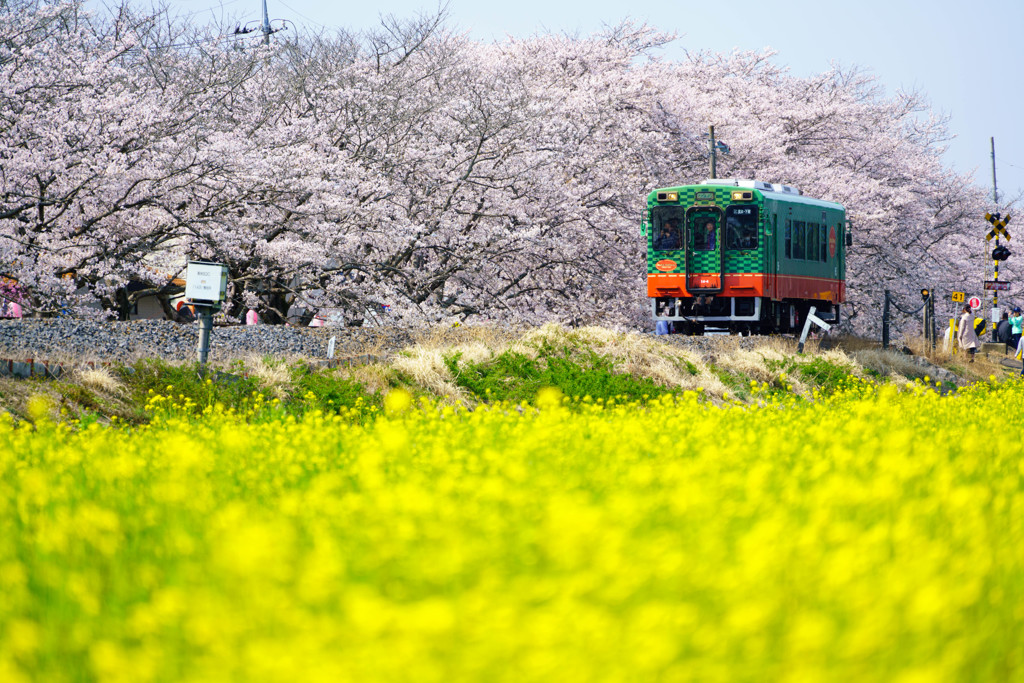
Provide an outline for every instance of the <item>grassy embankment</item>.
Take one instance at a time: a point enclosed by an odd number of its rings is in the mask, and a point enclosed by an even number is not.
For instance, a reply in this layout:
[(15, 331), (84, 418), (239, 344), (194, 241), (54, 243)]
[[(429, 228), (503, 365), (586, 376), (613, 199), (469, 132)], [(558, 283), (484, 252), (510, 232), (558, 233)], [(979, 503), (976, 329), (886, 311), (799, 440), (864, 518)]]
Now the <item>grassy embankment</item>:
[[(798, 355), (793, 340), (773, 338), (755, 340), (754, 348), (741, 348), (735, 339), (714, 339), (713, 352), (703, 355), (650, 336), (618, 333), (598, 328), (570, 330), (550, 325), (518, 336), (487, 328), (438, 331), (425, 336), (415, 345), (394, 353), (391, 362), (344, 368), (322, 368), (308, 362), (249, 357), (213, 366), (212, 381), (201, 380), (195, 364), (168, 364), (156, 359), (143, 359), (131, 364), (94, 369), (74, 369), (59, 381), (0, 379), (0, 407), (18, 419), (27, 418), (29, 397), (46, 396), (57, 420), (106, 423), (113, 419), (131, 423), (147, 422), (146, 400), (154, 393), (168, 393), (187, 400), (196, 411), (217, 403), (243, 411), (256, 400), (288, 414), (301, 415), (311, 409), (334, 412), (357, 404), (381, 406), (382, 397), (393, 388), (403, 387), (413, 394), (472, 406), (482, 403), (530, 400), (542, 386), (557, 387), (565, 396), (603, 400), (614, 398), (644, 401), (689, 390), (700, 391), (708, 401), (763, 402), (766, 391), (807, 397), (832, 391), (845, 377), (858, 377), (881, 383), (903, 383), (928, 376), (930, 370), (897, 351), (883, 352), (873, 344), (850, 338), (825, 351), (812, 342), (804, 355)], [(931, 360), (958, 376), (939, 383), (943, 392), (976, 380), (1007, 376), (1012, 370), (981, 359), (972, 366), (941, 352)]]

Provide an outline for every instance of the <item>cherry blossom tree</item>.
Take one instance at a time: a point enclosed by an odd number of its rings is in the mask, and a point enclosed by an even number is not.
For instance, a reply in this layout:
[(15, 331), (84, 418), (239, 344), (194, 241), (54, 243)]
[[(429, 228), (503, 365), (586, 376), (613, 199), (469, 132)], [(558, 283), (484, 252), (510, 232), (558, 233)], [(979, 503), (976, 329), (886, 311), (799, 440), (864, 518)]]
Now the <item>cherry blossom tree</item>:
[(231, 281), (230, 316), (257, 307), (263, 320), (279, 323), (299, 313), (333, 308), (349, 325), (484, 320), (646, 325), (644, 245), (639, 229), (646, 193), (656, 187), (698, 182), (707, 176), (706, 126), (713, 123), (732, 151), (719, 160), (719, 175), (783, 182), (846, 206), (856, 240), (848, 258), (849, 320), (857, 330), (874, 331), (883, 287), (908, 295), (922, 286), (962, 289), (986, 267), (979, 218), (988, 206), (982, 193), (941, 163), (946, 127), (919, 93), (885, 94), (869, 73), (840, 67), (810, 78), (793, 77), (769, 53), (694, 54), (675, 62), (658, 56), (673, 37), (628, 22), (590, 37), (545, 34), (484, 45), (448, 28), (444, 11), (407, 20), (387, 19), (378, 31), (296, 36), (264, 46), (258, 38), (185, 23), (161, 12), (120, 8), (108, 16), (88, 16), (79, 0), (53, 5), (17, 0), (0, 7), (0, 81), (5, 89), (0, 118), (0, 275), (20, 282), (34, 313), (125, 314), (138, 297), (156, 293), (166, 304), (186, 260), (199, 257), (228, 263)]

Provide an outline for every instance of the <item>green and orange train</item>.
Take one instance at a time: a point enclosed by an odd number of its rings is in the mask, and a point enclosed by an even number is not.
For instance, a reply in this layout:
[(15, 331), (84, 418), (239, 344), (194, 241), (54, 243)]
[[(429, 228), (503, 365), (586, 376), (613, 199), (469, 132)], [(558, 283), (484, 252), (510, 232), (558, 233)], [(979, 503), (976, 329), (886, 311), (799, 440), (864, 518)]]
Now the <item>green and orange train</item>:
[(655, 320), (669, 322), (670, 331), (697, 335), (713, 329), (741, 333), (792, 332), (802, 325), (812, 305), (816, 316), (831, 323), (839, 323), (841, 306), (846, 300), (845, 281), (846, 249), (851, 243), (844, 207), (836, 203), (805, 197), (794, 187), (751, 180), (717, 179), (693, 185), (657, 189), (649, 194), (644, 222), (648, 267), (647, 290)]

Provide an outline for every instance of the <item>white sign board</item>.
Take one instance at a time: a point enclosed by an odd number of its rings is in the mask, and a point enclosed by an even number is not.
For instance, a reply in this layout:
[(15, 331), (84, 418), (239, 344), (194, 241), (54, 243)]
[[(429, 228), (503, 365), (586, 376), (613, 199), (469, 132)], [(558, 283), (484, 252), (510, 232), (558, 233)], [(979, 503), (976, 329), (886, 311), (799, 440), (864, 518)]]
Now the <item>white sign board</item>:
[(978, 297), (971, 297), (968, 302), (968, 303), (973, 310), (978, 310), (981, 306), (981, 299)]
[(220, 264), (197, 262), (189, 262), (187, 266), (185, 295), (187, 299), (194, 300), (223, 301), (226, 295), (227, 275), (227, 266)]

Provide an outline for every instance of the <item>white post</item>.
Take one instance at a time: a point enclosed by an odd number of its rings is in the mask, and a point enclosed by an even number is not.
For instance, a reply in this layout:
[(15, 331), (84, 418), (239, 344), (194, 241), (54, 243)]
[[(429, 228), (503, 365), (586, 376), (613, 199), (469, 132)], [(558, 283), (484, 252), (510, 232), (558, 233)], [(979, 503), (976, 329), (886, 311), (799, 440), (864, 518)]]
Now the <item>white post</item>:
[(831, 325), (822, 320), (814, 315), (817, 308), (812, 306), (809, 310), (798, 345), (798, 353), (803, 353), (804, 346), (812, 323), (827, 331), (831, 329)]

